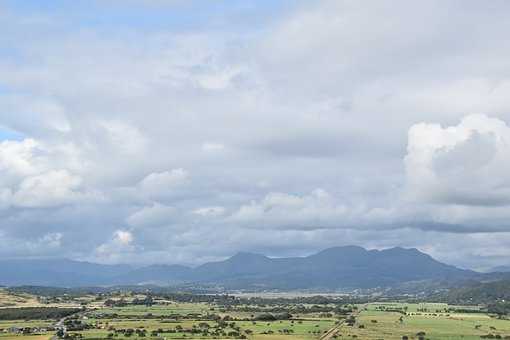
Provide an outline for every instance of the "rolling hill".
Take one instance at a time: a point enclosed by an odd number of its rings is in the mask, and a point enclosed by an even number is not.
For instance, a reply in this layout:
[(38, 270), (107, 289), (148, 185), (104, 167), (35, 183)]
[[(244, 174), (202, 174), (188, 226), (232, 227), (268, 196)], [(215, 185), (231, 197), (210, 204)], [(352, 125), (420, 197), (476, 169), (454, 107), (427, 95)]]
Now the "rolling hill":
[(443, 298), (448, 302), (454, 304), (474, 304), (492, 303), (508, 301), (510, 300), (510, 279), (502, 279), (498, 280), (485, 282), (466, 282), (464, 286), (454, 288), (447, 292)]

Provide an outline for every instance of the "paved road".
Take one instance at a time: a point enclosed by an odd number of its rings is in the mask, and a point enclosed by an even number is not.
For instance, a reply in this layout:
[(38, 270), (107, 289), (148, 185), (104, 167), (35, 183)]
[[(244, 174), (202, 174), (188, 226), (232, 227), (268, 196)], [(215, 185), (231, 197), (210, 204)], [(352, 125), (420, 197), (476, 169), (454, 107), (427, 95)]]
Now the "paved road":
[[(78, 317), (83, 315), (84, 312), (82, 311), (78, 311), (78, 312), (74, 314), (68, 315), (62, 318), (57, 322), (54, 325), (56, 331), (60, 330), (61, 328), (64, 332), (65, 333), (67, 332), (67, 328), (64, 323), (67, 318), (71, 316), (75, 316), (78, 315)], [(59, 338), (55, 335), (51, 337), (51, 340), (55, 340)]]
[(365, 305), (360, 305), (357, 310), (349, 314), (349, 316), (342, 320), (337, 324), (336, 324), (319, 338), (319, 340), (329, 340), (333, 338), (333, 337), (349, 317), (352, 316), (357, 317), (362, 310), (367, 306)]

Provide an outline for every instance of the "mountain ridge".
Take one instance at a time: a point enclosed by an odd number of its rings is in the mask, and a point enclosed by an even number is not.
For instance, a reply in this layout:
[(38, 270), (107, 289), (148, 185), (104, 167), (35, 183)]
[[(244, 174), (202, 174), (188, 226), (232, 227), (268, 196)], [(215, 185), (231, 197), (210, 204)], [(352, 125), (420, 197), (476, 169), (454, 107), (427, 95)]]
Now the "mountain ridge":
[(297, 257), (272, 258), (262, 254), (246, 252), (239, 252), (225, 260), (205, 263), (195, 267), (176, 265), (157, 264), (137, 268), (129, 265), (107, 265), (69, 260), (0, 260), (0, 285), (48, 285), (66, 287), (97, 285), (141, 284), (174, 285), (189, 283), (214, 285), (233, 290), (246, 289), (274, 289), (283, 290), (306, 289), (320, 289), (325, 290), (385, 287), (389, 287), (412, 281), (433, 280), (459, 280), (472, 279), (482, 274), (442, 263), (415, 248), (396, 247), (379, 250), (370, 250), (357, 246), (341, 246), (328, 248), (307, 256)]
[(487, 272), (490, 273), (505, 273), (510, 272), (510, 265), (501, 265), (499, 266), (493, 267), (488, 270)]

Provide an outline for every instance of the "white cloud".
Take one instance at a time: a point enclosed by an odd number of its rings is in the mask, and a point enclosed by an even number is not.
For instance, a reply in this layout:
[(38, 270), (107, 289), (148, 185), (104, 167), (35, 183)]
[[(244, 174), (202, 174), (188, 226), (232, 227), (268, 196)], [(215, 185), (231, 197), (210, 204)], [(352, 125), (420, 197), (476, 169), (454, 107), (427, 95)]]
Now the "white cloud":
[(6, 181), (6, 177), (12, 180), (13, 177), (17, 178), (37, 173), (41, 169), (46, 167), (43, 161), (39, 155), (41, 152), (39, 143), (32, 139), (25, 139), (21, 141), (4, 141), (0, 143), (0, 171), (3, 175), (3, 179), (2, 182)]
[(157, 197), (171, 195), (173, 190), (181, 186), (187, 182), (189, 178), (188, 172), (181, 168), (168, 171), (151, 173), (141, 180), (139, 184), (140, 188), (145, 195), (152, 197)]
[(144, 207), (131, 215), (127, 218), (127, 222), (130, 226), (137, 227), (151, 227), (171, 224), (171, 223), (176, 216), (177, 211), (174, 207), (170, 206), (163, 205), (158, 203), (154, 203), (153, 205)]
[(130, 245), (131, 244), (133, 240), (133, 236), (131, 233), (131, 232), (123, 230), (117, 230), (114, 234), (114, 242), (118, 243), (124, 246)]
[(251, 227), (256, 228), (303, 229), (315, 229), (341, 227), (349, 216), (349, 211), (344, 205), (337, 203), (333, 197), (323, 189), (316, 189), (309, 194), (300, 196), (283, 193), (271, 193), (267, 195), (260, 201), (252, 201), (250, 204), (241, 206), (230, 218), (230, 222), (242, 224)]
[(62, 241), (63, 236), (61, 233), (57, 232), (48, 233), (33, 239), (20, 240), (3, 235), (0, 230), (0, 253), (4, 256), (26, 257), (27, 256), (38, 256), (42, 253), (55, 256), (59, 256), (61, 254), (63, 242)]
[(63, 237), (62, 233), (56, 232), (54, 233), (49, 233), (40, 238), (39, 243), (40, 243), (47, 247), (57, 248), (61, 246), (62, 238)]
[(77, 202), (82, 196), (78, 191), (82, 182), (81, 178), (73, 175), (65, 170), (54, 170), (38, 175), (28, 177), (22, 180), (17, 191), (13, 195), (13, 203), (18, 206), (25, 207), (48, 207)]
[[(101, 194), (84, 191), (82, 186), (83, 182), (81, 176), (73, 173), (68, 169), (76, 169), (74, 149), (65, 144), (57, 146), (45, 145), (33, 139), (25, 139), (21, 141), (5, 141), (0, 144), (0, 174), (1, 201), (3, 206), (10, 205), (20, 207), (54, 207), (67, 204), (101, 199)], [(60, 164), (69, 168), (59, 168)]]
[(126, 230), (119, 229), (114, 232), (111, 239), (95, 248), (93, 255), (93, 260), (101, 262), (116, 262), (125, 256), (131, 255), (137, 249), (132, 244), (134, 240), (134, 236), (130, 231)]
[(103, 121), (98, 124), (106, 131), (109, 141), (113, 148), (127, 154), (136, 154), (144, 151), (147, 144), (146, 138), (142, 134), (139, 129), (125, 122), (119, 121)]
[(490, 118), (484, 115), (472, 115), (466, 117), (456, 126), (444, 128), (437, 124), (427, 124), (423, 123), (415, 125), (409, 130), (408, 153), (405, 160), (407, 182), (406, 191), (408, 199), (431, 203), (483, 206), (504, 205), (510, 204), (510, 133), (510, 129), (505, 122), (495, 118)]

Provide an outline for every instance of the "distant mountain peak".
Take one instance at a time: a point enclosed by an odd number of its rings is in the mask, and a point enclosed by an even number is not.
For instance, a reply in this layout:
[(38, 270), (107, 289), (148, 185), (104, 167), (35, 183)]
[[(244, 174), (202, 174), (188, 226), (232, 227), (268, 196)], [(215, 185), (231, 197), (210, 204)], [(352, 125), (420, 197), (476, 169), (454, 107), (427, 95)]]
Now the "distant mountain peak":
[(400, 246), (396, 246), (398, 247), (387, 248), (380, 251), (383, 252), (392, 253), (390, 252), (396, 253), (419, 254), (426, 255), (428, 255), (420, 251), (416, 248), (405, 248)]
[(321, 251), (319, 251), (319, 253), (333, 251), (347, 251), (351, 250), (358, 251), (367, 251), (366, 249), (360, 246), (352, 245), (346, 245), (342, 246), (338, 246), (327, 248)]
[(268, 257), (264, 255), (255, 253), (241, 251), (237, 253), (231, 257), (226, 259), (224, 262), (235, 263), (239, 263), (244, 264), (242, 263), (264, 262), (270, 261), (272, 260)]
[(349, 245), (347, 246), (340, 246), (327, 248), (314, 254), (308, 256), (308, 258), (320, 257), (324, 257), (326, 258), (330, 256), (354, 256), (369, 253), (365, 248), (358, 246)]
[(510, 272), (510, 265), (501, 265), (489, 269), (487, 272), (503, 273), (507, 273)]
[(251, 258), (268, 258), (268, 257), (262, 254), (255, 253), (249, 252), (241, 251), (239, 252), (238, 252), (230, 258), (238, 258), (242, 259)]
[(380, 250), (370, 250), (357, 246), (340, 246), (325, 249), (315, 254), (304, 257), (271, 258), (261, 254), (242, 251), (222, 261), (204, 263), (198, 267), (192, 268), (179, 265), (169, 265), (161, 264), (135, 268), (128, 266), (103, 265), (73, 261), (66, 263), (56, 259), (47, 263), (28, 260), (24, 262), (0, 261), (0, 284), (9, 285), (40, 285), (69, 286), (152, 283), (164, 285), (176, 285), (184, 283), (211, 284), (229, 289), (277, 289), (284, 290), (307, 289), (319, 289), (332, 290), (348, 288), (369, 288), (394, 286), (407, 282), (427, 280), (455, 280), (475, 277), (480, 274), (444, 264), (417, 249), (397, 247)]

